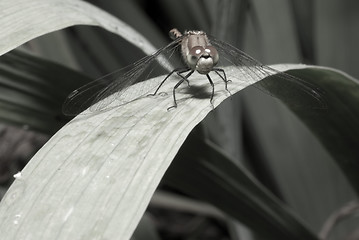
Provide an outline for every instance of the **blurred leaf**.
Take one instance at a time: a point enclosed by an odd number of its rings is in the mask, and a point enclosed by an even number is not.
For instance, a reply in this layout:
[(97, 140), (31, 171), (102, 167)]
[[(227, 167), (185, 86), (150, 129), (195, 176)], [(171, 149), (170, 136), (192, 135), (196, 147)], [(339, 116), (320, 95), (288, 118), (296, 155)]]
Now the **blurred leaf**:
[(0, 57), (0, 121), (5, 122), (12, 125), (25, 126), (51, 135), (64, 125), (67, 121), (62, 114), (61, 110), (62, 104), (67, 95), (75, 88), (80, 86), (90, 81), (91, 79), (77, 72), (62, 66), (42, 59), (21, 51), (15, 50)]
[(299, 41), (298, 41), (300, 49), (301, 56), (305, 63), (310, 63), (312, 64), (316, 62), (315, 50), (314, 41), (314, 30), (315, 26), (314, 21), (315, 2), (306, 0), (302, 1), (290, 1), (291, 8), (293, 15), (294, 25), (296, 29), (296, 35)]
[(160, 238), (156, 230), (154, 221), (150, 218), (152, 217), (147, 214), (144, 214), (135, 231), (131, 238), (131, 240), (160, 240)]
[(226, 220), (226, 217), (223, 212), (214, 207), (213, 206), (202, 201), (197, 201), (191, 198), (174, 193), (170, 193), (165, 191), (157, 190), (154, 194), (151, 199), (150, 207), (168, 209), (191, 214), (199, 215), (222, 220)]
[[(359, 175), (357, 174), (359, 167), (359, 163), (358, 159), (359, 153), (359, 149), (356, 147), (359, 143), (359, 110), (357, 107), (359, 104), (359, 81), (340, 71), (333, 69), (321, 67), (309, 67), (305, 69), (290, 70), (288, 73), (299, 78), (312, 83), (320, 88), (315, 90), (321, 93), (325, 107), (321, 108), (311, 105), (311, 98), (303, 98), (293, 89), (289, 89), (279, 92), (277, 88), (278, 83), (274, 76), (265, 79), (261, 82), (266, 82), (265, 86), (287, 105), (294, 113), (311, 131), (315, 135), (341, 168), (353, 187), (359, 194)], [(298, 106), (294, 105), (298, 102)]]
[(311, 111), (304, 108), (296, 108), (292, 109), (297, 116), (308, 126), (334, 158), (343, 171), (354, 188), (359, 194), (359, 177), (358, 173), (359, 167), (359, 160), (358, 162), (359, 150), (357, 147), (359, 143), (359, 81), (342, 72), (327, 68), (313, 68), (302, 70), (293, 70), (289, 73), (305, 80), (313, 79), (317, 85), (321, 87), (324, 91), (324, 96), (328, 105), (326, 110)]
[(164, 180), (172, 186), (190, 195), (210, 203), (214, 205), (241, 222), (247, 225), (253, 230), (267, 239), (317, 239), (315, 235), (309, 231), (307, 227), (287, 208), (267, 190), (252, 176), (241, 166), (236, 164), (211, 143), (205, 142), (199, 138), (191, 134), (183, 145), (169, 169), (167, 170)]
[(339, 1), (331, 0), (329, 1), (323, 1), (315, 2), (315, 12), (313, 15), (315, 26), (315, 49), (317, 57), (317, 61), (316, 64), (325, 66), (334, 67), (346, 72), (357, 78), (359, 77), (359, 71), (358, 64), (359, 58), (358, 51), (359, 33), (358, 29), (359, 19), (358, 11), (359, 7), (359, 1)]
[[(339, 224), (345, 220), (351, 219), (355, 218), (358, 214), (359, 208), (359, 202), (356, 200), (352, 200), (354, 201), (349, 202), (333, 213), (327, 218), (319, 234), (319, 235), (323, 240), (332, 239), (331, 233), (333, 233), (333, 231)], [(353, 240), (358, 239), (359, 236), (357, 224), (356, 224), (353, 232), (350, 232), (350, 234), (346, 233), (346, 238), (342, 238), (347, 240), (351, 239)]]

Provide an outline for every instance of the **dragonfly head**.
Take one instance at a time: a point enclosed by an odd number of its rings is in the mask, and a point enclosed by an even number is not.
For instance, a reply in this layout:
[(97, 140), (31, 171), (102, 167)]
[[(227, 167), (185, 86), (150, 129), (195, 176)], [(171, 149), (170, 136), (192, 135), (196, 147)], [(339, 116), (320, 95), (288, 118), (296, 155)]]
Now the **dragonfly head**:
[(212, 46), (208, 46), (205, 48), (201, 46), (194, 46), (189, 52), (187, 56), (187, 61), (190, 67), (195, 70), (202, 74), (208, 74), (218, 62), (219, 58), (219, 56), (217, 50)]

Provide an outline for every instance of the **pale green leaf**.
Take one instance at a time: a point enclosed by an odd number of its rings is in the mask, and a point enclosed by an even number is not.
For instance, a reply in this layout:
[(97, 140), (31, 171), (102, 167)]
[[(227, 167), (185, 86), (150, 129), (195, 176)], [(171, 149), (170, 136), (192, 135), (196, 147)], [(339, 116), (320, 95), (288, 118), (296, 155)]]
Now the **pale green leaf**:
[(86, 2), (78, 0), (34, 0), (30, 1), (26, 0), (2, 0), (0, 3), (0, 24), (1, 28), (0, 43), (0, 55), (1, 55), (36, 37), (58, 30), (75, 25), (89, 25), (98, 26), (121, 36), (148, 54), (152, 53), (155, 49), (152, 44), (145, 39), (142, 35), (123, 22), (104, 11)]
[[(173, 85), (170, 81), (160, 90), (164, 93), (151, 97), (145, 97), (108, 111), (97, 114), (82, 114), (75, 118), (52, 137), (46, 145), (38, 152), (24, 169), (21, 178), (16, 179), (1, 203), (0, 210), (1, 221), (0, 230), (7, 239), (82, 239), (94, 238), (105, 239), (128, 239), (132, 234), (147, 206), (160, 180), (180, 147), (193, 128), (216, 106), (231, 95), (224, 88), (222, 79), (215, 80), (216, 90), (213, 107), (207, 97), (195, 98), (178, 89), (178, 107), (170, 112), (166, 109), (173, 105), (172, 92)], [(201, 75), (193, 75), (191, 88), (201, 92), (205, 89), (210, 92), (210, 86), (206, 78)], [(238, 74), (244, 78), (233, 81), (228, 87), (232, 94), (241, 90), (249, 84), (243, 75)], [(239, 69), (227, 67), (226, 71), (233, 74)], [(141, 87), (140, 83), (131, 87)]]

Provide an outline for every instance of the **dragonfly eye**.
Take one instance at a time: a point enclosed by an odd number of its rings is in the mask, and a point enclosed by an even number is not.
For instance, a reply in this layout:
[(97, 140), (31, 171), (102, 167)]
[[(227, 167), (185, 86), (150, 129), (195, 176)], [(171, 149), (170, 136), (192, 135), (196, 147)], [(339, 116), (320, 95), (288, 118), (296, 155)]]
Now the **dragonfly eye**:
[(205, 50), (205, 52), (207, 52), (210, 56), (211, 57), (212, 57), (214, 65), (215, 64), (217, 64), (219, 59), (219, 55), (215, 47), (211, 46), (207, 46)]
[(190, 50), (188, 55), (187, 56), (187, 60), (190, 65), (195, 66), (197, 63), (199, 58), (201, 57), (204, 52), (204, 48), (200, 46), (196, 46), (194, 47)]

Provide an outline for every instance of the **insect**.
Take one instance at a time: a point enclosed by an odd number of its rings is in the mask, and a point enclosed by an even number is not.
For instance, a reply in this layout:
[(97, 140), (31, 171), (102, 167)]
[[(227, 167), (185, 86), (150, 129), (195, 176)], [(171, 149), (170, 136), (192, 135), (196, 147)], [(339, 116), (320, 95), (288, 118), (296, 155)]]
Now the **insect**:
[[(87, 84), (72, 92), (66, 99), (63, 105), (63, 113), (66, 115), (76, 115), (89, 108), (93, 112), (101, 111), (107, 108), (111, 103), (111, 107), (122, 105), (147, 95), (156, 95), (163, 84), (174, 75), (177, 76), (177, 81), (173, 88), (172, 92), (174, 105), (168, 109), (177, 107), (176, 91), (181, 84), (185, 81), (189, 85), (191, 75), (195, 72), (206, 76), (212, 88), (210, 102), (212, 103), (214, 95), (214, 84), (210, 73), (212, 72), (224, 82), (225, 88), (228, 92), (227, 84), (233, 80), (227, 79), (227, 75), (222, 67), (227, 66), (234, 66), (238, 69), (240, 74), (243, 74), (250, 83), (254, 83), (269, 76), (275, 74), (279, 76), (276, 81), (280, 91), (285, 91), (286, 88), (295, 88), (298, 94), (304, 95), (310, 98), (314, 105), (323, 106), (325, 104), (319, 89), (315, 86), (301, 79), (285, 73), (276, 70), (260, 63), (245, 53), (227, 43), (218, 40), (209, 36), (204, 31), (186, 31), (182, 34), (176, 29), (170, 30), (170, 36), (173, 40), (170, 44), (126, 67)], [(265, 92), (272, 94), (264, 82), (256, 86)], [(147, 81), (148, 79), (161, 75), (168, 75), (164, 78), (156, 81)], [(129, 86), (140, 83), (140, 87), (132, 88)]]

